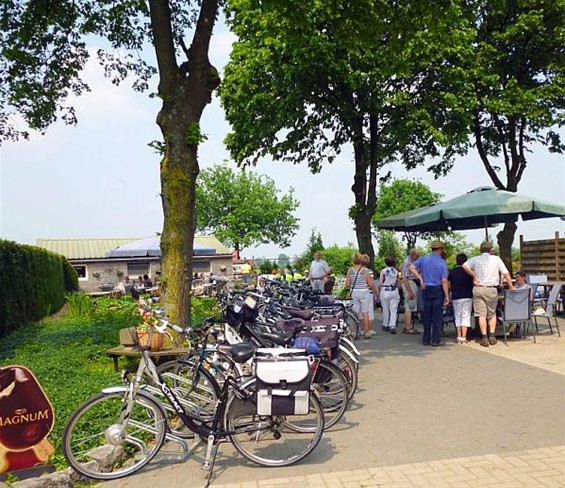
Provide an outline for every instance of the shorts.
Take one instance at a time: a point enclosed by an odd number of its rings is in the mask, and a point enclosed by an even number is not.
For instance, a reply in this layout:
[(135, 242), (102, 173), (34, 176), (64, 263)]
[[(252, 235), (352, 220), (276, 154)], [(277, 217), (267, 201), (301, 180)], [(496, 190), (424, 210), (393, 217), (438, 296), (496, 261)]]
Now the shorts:
[(408, 280), (408, 285), (414, 293), (414, 298), (411, 300), (407, 291), (407, 286), (405, 282), (402, 283), (403, 290), (404, 294), (404, 303), (405, 311), (412, 312), (416, 312), (418, 308), (418, 298), (419, 288), (413, 280)]
[(496, 308), (498, 301), (498, 288), (477, 286), (473, 288), (473, 301), (474, 315), (478, 317), (485, 317), (489, 319), (496, 316)]

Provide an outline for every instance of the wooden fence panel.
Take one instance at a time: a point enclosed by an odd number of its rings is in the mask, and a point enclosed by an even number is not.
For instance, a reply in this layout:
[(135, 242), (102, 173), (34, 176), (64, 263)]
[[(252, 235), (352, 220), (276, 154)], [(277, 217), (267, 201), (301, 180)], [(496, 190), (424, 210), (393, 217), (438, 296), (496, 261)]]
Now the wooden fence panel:
[(520, 236), (521, 268), (526, 274), (546, 274), (549, 281), (565, 281), (565, 238), (559, 238), (559, 232), (556, 232), (554, 239), (528, 241), (524, 241), (523, 236)]

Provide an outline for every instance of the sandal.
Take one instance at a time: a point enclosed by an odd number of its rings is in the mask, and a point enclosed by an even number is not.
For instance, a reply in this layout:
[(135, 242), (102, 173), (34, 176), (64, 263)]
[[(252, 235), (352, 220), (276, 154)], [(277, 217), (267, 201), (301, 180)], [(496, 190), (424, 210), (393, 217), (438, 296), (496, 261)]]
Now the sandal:
[(419, 334), (419, 331), (413, 328), (404, 328), (403, 331), (404, 334)]

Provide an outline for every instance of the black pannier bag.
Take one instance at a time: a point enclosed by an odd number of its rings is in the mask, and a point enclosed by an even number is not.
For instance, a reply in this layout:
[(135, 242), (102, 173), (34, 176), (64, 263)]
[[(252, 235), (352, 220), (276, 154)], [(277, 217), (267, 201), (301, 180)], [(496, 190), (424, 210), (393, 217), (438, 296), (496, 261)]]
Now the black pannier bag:
[(272, 349), (262, 348), (257, 351), (255, 362), (255, 367), (257, 398), (257, 415), (305, 415), (309, 413), (309, 396), (311, 387), (312, 373), (310, 357), (305, 355), (303, 350), (281, 349)]
[(249, 296), (244, 299), (240, 296), (232, 300), (228, 305), (226, 311), (226, 320), (231, 326), (236, 327), (240, 326), (243, 322), (254, 322), (258, 315), (257, 301), (253, 298)]

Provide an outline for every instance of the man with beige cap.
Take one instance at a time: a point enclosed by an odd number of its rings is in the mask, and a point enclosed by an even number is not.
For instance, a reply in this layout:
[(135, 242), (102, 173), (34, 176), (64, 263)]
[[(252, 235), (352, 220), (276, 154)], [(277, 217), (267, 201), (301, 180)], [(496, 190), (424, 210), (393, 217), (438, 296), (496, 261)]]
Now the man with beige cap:
[[(482, 338), (480, 344), (484, 347), (488, 347), (497, 343), (495, 332), (497, 322), (496, 313), (496, 308), (498, 300), (498, 287), (500, 283), (500, 275), (503, 275), (508, 284), (509, 289), (514, 289), (510, 275), (506, 267), (500, 257), (490, 253), (493, 248), (491, 242), (485, 241), (480, 246), (481, 255), (472, 258), (465, 262), (462, 266), (465, 271), (473, 277), (474, 286), (473, 291), (473, 302), (474, 314), (479, 317), (479, 326), (481, 330)], [(490, 338), (487, 334), (487, 322), (490, 334)]]
[(424, 302), (424, 315), (423, 320), (424, 324), (423, 341), (423, 345), (427, 345), (438, 346), (442, 345), (441, 340), (441, 334), (443, 314), (443, 306), (449, 304), (448, 275), (448, 269), (446, 261), (442, 257), (444, 247), (442, 243), (434, 240), (431, 244), (431, 253), (420, 257), (409, 266), (409, 270), (420, 280)]

